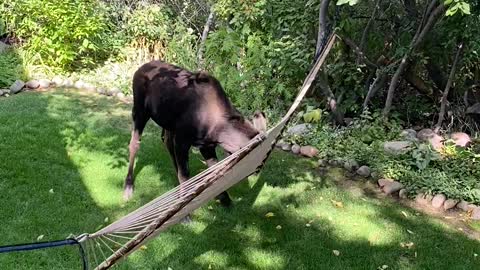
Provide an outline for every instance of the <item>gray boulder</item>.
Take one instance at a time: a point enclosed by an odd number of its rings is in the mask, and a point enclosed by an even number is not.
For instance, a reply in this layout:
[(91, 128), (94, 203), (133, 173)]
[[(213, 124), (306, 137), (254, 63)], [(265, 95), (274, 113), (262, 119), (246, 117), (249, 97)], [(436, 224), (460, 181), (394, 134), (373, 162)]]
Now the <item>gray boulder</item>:
[(403, 188), (403, 190), (402, 188), (399, 192), (399, 197), (403, 199), (406, 199), (407, 198), (407, 194), (408, 194), (407, 190)]
[(30, 89), (35, 89), (39, 87), (40, 85), (39, 81), (37, 80), (31, 80), (26, 83), (26, 87)]
[(370, 176), (371, 172), (371, 169), (367, 166), (364, 165), (357, 169), (356, 173), (361, 176), (363, 177), (367, 177)]
[(422, 129), (417, 133), (417, 137), (420, 141), (424, 142), (428, 142), (433, 148), (434, 149), (438, 151), (442, 149), (443, 147), (443, 143), (444, 139), (439, 135), (434, 132), (433, 130), (429, 129)]
[(10, 91), (12, 94), (16, 94), (22, 90), (25, 86), (25, 84), (24, 82), (20, 80), (16, 80), (10, 87)]
[(51, 81), (47, 79), (41, 79), (37, 82), (39, 82), (39, 87), (40, 89), (44, 89), (50, 87)]
[(388, 142), (385, 142), (384, 145), (384, 150), (385, 152), (393, 155), (397, 155), (402, 154), (408, 151), (412, 147), (413, 143), (410, 141), (392, 141)]
[(287, 134), (290, 135), (303, 135), (307, 134), (310, 130), (312, 125), (304, 123), (303, 124), (299, 124), (289, 128), (287, 131)]
[(415, 140), (417, 136), (417, 132), (413, 129), (404, 129), (400, 134), (401, 137), (407, 140)]
[(443, 207), (445, 211), (449, 210), (453, 208), (457, 205), (458, 201), (459, 200), (450, 199), (448, 199), (444, 202)]
[(388, 183), (383, 186), (383, 192), (386, 194), (391, 194), (401, 190), (404, 186), (400, 182), (396, 181), (391, 181), (393, 182)]
[(344, 165), (344, 169), (351, 172), (357, 169), (358, 167), (359, 169), (359, 165), (357, 161), (353, 160), (348, 160), (346, 161), (345, 161)]
[(299, 154), (300, 152), (300, 146), (296, 144), (294, 144), (291, 148), (292, 153), (295, 154)]

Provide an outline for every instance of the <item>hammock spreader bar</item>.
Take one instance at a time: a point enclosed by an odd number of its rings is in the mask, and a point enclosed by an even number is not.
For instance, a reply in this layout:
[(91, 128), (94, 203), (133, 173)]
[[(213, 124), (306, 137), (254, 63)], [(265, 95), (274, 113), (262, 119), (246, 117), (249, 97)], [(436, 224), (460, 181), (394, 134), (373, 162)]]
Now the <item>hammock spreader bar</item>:
[(13, 252), (28, 251), (40, 249), (59, 247), (66, 246), (74, 245), (78, 245), (80, 253), (82, 259), (83, 269), (87, 270), (87, 261), (85, 253), (83, 247), (77, 239), (73, 238), (71, 238), (64, 240), (48, 241), (32, 243), (21, 244), (5, 246), (0, 246), (0, 253), (8, 253)]

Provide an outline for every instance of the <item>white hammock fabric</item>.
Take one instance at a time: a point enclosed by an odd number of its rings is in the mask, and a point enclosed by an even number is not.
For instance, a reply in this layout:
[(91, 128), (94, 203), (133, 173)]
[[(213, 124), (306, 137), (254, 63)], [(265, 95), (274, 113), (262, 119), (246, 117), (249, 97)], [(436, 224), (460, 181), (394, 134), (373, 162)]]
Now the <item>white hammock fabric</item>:
[(276, 142), (289, 120), (309, 89), (326, 57), (334, 43), (336, 35), (334, 33), (329, 39), (322, 53), (307, 76), (299, 93), (286, 115), (273, 128), (251, 140), (247, 145), (216, 164), (147, 204), (108, 226), (92, 234), (83, 234), (76, 238), (87, 252), (88, 256), (89, 269), (107, 269), (114, 265), (118, 260), (127, 256), (143, 245), (147, 241), (178, 222), (187, 215), (221, 193), (257, 171), (268, 157)]

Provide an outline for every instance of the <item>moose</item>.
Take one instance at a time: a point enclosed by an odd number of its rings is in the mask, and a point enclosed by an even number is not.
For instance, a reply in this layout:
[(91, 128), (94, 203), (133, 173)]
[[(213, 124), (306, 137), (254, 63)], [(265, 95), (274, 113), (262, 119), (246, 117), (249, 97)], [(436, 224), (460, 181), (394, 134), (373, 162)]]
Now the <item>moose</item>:
[[(133, 172), (136, 153), (140, 147), (141, 135), (150, 117), (162, 130), (162, 137), (176, 169), (178, 181), (182, 183), (189, 178), (189, 169), (188, 162), (190, 147), (197, 147), (206, 162), (207, 166), (211, 166), (217, 162), (216, 146), (221, 146), (227, 154), (231, 154), (245, 145), (258, 134), (266, 130), (267, 122), (264, 112), (256, 111), (251, 121), (247, 120), (231, 103), (218, 80), (205, 72), (192, 72), (165, 62), (156, 60), (142, 65), (133, 75), (133, 106), (132, 110), (133, 128), (129, 148), (129, 165), (124, 187), (124, 199), (129, 200), (133, 194), (134, 182)], [(223, 206), (228, 206), (232, 203), (226, 190), (217, 197)]]

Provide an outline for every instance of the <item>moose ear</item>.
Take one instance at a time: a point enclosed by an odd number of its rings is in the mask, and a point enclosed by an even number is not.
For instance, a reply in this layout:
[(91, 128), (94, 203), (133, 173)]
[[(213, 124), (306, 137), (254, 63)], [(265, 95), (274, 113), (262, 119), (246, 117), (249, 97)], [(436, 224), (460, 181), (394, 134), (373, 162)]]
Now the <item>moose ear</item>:
[(206, 83), (210, 81), (210, 77), (206, 72), (202, 71), (196, 74), (195, 75), (195, 82), (200, 83)]

